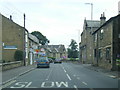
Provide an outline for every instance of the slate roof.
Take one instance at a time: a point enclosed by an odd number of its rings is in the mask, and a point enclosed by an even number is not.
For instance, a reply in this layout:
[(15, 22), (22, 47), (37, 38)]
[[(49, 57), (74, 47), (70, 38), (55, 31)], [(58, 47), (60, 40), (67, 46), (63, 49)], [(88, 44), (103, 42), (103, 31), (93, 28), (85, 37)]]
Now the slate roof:
[(102, 25), (94, 32), (91, 34), (94, 34), (103, 27), (107, 24), (109, 23), (118, 17), (120, 17), (120, 13), (119, 15), (112, 17)]
[(39, 43), (39, 41), (37, 37), (29, 33), (29, 38), (36, 43)]
[(45, 45), (41, 47), (45, 47), (49, 52), (62, 53), (66, 51), (64, 45)]
[(97, 27), (95, 28), (100, 27), (100, 21), (94, 20), (85, 20), (87, 27)]

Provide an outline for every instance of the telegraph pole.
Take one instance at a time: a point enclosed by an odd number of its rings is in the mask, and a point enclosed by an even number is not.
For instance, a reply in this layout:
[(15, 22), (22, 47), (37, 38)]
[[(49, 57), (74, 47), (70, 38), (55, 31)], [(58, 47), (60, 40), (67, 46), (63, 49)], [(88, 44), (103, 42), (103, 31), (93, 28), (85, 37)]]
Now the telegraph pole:
[(25, 27), (25, 18), (26, 20), (25, 12), (24, 14), (24, 29)]
[(24, 16), (24, 24), (23, 37), (24, 37), (23, 40), (23, 47), (24, 51), (23, 49), (23, 54), (24, 66), (26, 66), (26, 50), (25, 52), (26, 48), (26, 44), (25, 46), (26, 42), (25, 37), (25, 30), (26, 32), (25, 25), (25, 18), (26, 20), (25, 12), (23, 16)]

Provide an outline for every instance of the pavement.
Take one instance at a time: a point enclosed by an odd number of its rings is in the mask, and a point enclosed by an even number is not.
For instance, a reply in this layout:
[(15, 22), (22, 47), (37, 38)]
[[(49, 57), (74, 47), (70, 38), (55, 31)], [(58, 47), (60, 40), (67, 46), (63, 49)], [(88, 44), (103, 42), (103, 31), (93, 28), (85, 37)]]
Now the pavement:
[(4, 71), (2, 71), (2, 83), (0, 83), (0, 85), (3, 85), (13, 80), (22, 75), (24, 75), (24, 74), (29, 72), (35, 69), (36, 67), (36, 65), (29, 65), (27, 66), (22, 66), (8, 70)]
[(106, 74), (110, 77), (114, 78), (118, 78), (120, 81), (120, 71), (114, 71), (106, 69), (100, 67), (94, 66), (90, 64), (82, 64), (81, 62), (75, 61), (77, 62), (69, 62), (72, 63), (76, 64), (81, 65), (86, 68), (92, 70), (96, 71), (97, 72), (105, 73)]
[[(12, 80), (13, 80), (22, 75), (24, 75), (24, 74), (29, 72), (35, 69), (36, 67), (36, 65), (31, 65), (27, 66), (23, 66), (15, 68), (10, 70), (4, 71), (2, 73), (2, 83), (0, 83), (0, 85), (3, 85), (11, 81)], [(102, 72), (107, 74), (111, 76), (109, 77), (115, 78), (119, 78), (120, 80), (120, 72), (107, 70), (103, 69), (99, 67), (95, 67), (90, 64), (83, 64), (77, 63), (79, 64), (86, 68), (99, 72)]]
[(113, 79), (117, 78), (120, 79), (120, 71), (113, 71), (99, 67), (93, 66), (90, 64), (81, 64), (82, 66), (91, 70), (93, 70), (97, 72), (101, 72), (108, 75), (110, 77), (115, 78)]

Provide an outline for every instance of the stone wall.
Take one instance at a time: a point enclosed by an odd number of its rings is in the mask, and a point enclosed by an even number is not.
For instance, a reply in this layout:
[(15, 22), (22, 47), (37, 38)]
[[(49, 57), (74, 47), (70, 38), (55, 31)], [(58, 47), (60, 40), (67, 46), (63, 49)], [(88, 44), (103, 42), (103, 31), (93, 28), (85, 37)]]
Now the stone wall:
[(2, 64), (0, 62), (0, 73), (2, 70)]
[(2, 66), (2, 71), (8, 70), (14, 68), (18, 67), (23, 65), (23, 62), (21, 61), (17, 61), (15, 62), (3, 63)]
[(2, 62), (2, 16), (0, 14), (0, 62)]

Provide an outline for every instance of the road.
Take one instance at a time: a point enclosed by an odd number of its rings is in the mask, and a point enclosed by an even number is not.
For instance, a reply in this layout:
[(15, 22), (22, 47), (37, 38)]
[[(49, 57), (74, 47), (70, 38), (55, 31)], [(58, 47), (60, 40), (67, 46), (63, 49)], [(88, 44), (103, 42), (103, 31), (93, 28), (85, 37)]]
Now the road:
[(10, 82), (3, 86), (3, 88), (75, 88), (73, 89), (78, 90), (78, 88), (118, 88), (118, 79), (117, 79), (110, 77), (106, 74), (101, 72), (97, 72), (93, 70), (91, 70), (82, 66), (82, 65), (70, 63), (66, 63), (58, 64), (51, 63), (50, 66), (50, 68), (35, 68), (34, 70), (19, 77), (17, 79)]

